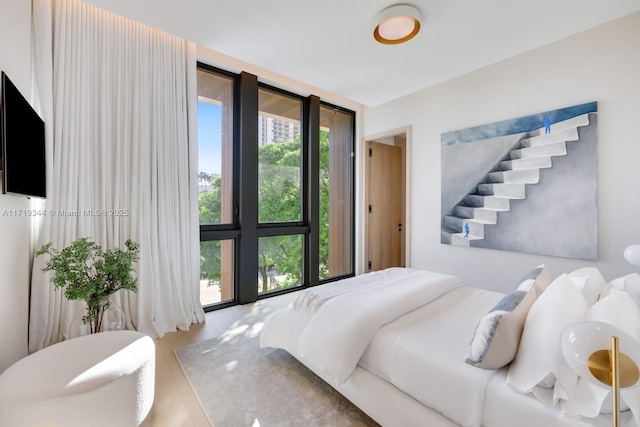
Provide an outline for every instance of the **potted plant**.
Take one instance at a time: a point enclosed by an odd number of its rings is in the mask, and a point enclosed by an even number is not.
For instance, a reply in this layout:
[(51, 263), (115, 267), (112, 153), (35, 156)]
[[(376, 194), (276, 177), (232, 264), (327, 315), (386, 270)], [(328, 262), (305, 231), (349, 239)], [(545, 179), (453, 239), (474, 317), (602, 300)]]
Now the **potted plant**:
[(110, 295), (122, 289), (137, 292), (137, 279), (132, 276), (133, 264), (139, 260), (139, 245), (129, 240), (125, 241), (126, 251), (116, 248), (105, 251), (100, 245), (87, 238), (80, 238), (67, 247), (60, 251), (52, 247), (51, 242), (43, 246), (36, 253), (36, 257), (49, 253), (50, 257), (42, 271), (54, 271), (51, 280), (55, 288), (63, 288), (66, 299), (75, 300), (83, 300), (86, 304), (86, 314), (82, 319), (83, 324), (90, 324), (90, 333), (100, 332), (103, 328), (103, 316), (110, 303)]

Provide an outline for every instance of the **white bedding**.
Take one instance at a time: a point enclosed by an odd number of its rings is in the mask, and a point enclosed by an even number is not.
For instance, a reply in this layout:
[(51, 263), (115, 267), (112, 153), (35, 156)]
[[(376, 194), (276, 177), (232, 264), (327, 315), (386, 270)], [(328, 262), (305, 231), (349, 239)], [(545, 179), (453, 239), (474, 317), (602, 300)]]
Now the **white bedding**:
[(449, 292), (431, 303), (409, 313), (390, 324), (381, 327), (360, 360), (359, 365), (391, 383), (426, 406), (436, 410), (451, 420), (464, 427), (479, 427), (482, 419), (485, 387), (495, 371), (477, 368), (465, 363), (468, 345), (479, 319), (502, 298), (503, 294), (466, 287), (462, 287)]
[[(465, 285), (460, 277), (413, 269), (392, 269), (386, 271), (387, 280), (376, 281), (376, 286), (369, 286), (360, 276), (316, 288), (307, 289), (299, 297), (306, 300), (312, 299), (307, 294), (318, 292), (323, 302), (313, 314), (307, 309), (308, 305), (295, 303), (267, 317), (259, 339), (262, 347), (280, 347), (311, 361), (325, 373), (325, 377), (334, 386), (338, 386), (350, 376), (371, 340), (380, 327), (454, 289)], [(336, 293), (330, 290), (336, 286), (346, 286), (351, 289), (353, 281), (359, 282), (363, 289), (354, 289), (348, 292)], [(377, 278), (380, 272), (362, 275)], [(296, 307), (306, 307), (301, 310)]]
[[(601, 415), (595, 418), (574, 418), (559, 413), (558, 406), (552, 407), (538, 400), (531, 394), (523, 394), (515, 392), (508, 387), (506, 383), (508, 368), (506, 367), (497, 371), (487, 385), (483, 425), (487, 427), (537, 427), (542, 426), (565, 427), (611, 427), (611, 415)], [(637, 426), (633, 419), (631, 411), (625, 411), (620, 414), (620, 426), (627, 427)]]
[[(497, 427), (536, 427), (542, 425), (558, 427), (603, 427), (610, 425), (611, 417), (602, 415), (594, 419), (577, 419), (562, 415), (557, 407), (547, 406), (530, 395), (517, 393), (506, 386), (506, 368), (496, 371), (480, 369), (465, 363), (468, 346), (478, 320), (502, 298), (503, 294), (467, 287), (458, 277), (411, 269), (394, 269), (380, 273), (364, 275), (307, 290), (295, 303), (270, 315), (266, 320), (260, 336), (261, 346), (285, 349), (373, 417), (386, 426), (420, 425), (414, 421), (426, 416), (432, 426)], [(622, 426), (634, 425), (629, 411), (621, 416)], [(436, 419), (442, 413), (442, 421)]]
[(332, 299), (351, 292), (360, 291), (387, 283), (399, 280), (412, 273), (413, 270), (402, 268), (390, 268), (385, 270), (372, 272), (337, 282), (334, 282), (321, 286), (310, 288), (302, 292), (292, 303), (292, 308), (313, 315), (326, 302)]

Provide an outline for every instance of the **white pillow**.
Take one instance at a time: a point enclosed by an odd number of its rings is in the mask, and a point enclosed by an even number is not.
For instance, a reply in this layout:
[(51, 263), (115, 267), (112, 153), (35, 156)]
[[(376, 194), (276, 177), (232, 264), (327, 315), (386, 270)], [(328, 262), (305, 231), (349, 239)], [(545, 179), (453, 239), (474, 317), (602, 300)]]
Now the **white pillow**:
[(466, 362), (474, 366), (485, 369), (498, 369), (510, 363), (515, 356), (518, 349), (524, 323), (530, 308), (538, 296), (551, 282), (551, 276), (547, 268), (543, 265), (539, 265), (519, 280), (515, 290), (508, 294), (479, 321), (469, 346)]
[[(611, 288), (606, 296), (589, 308), (584, 320), (598, 321), (614, 325), (630, 335), (640, 342), (640, 309), (626, 292)], [(562, 410), (568, 414), (574, 416), (595, 417), (600, 413), (611, 413), (610, 392), (605, 388), (594, 385), (580, 377), (578, 384), (577, 391), (573, 399), (562, 402)], [(630, 409), (628, 403), (640, 402), (640, 390), (622, 390), (621, 391), (621, 411)], [(634, 410), (636, 418), (640, 417), (640, 407)]]
[(636, 304), (640, 308), (640, 275), (636, 273), (630, 274), (613, 280), (606, 285), (601, 293), (600, 298), (604, 298), (609, 295), (609, 292), (613, 289), (626, 292)]
[(529, 291), (534, 284), (537, 292), (535, 293), (539, 296), (553, 281), (550, 271), (546, 268), (545, 264), (541, 264), (532, 270), (520, 279), (519, 283), (516, 287), (517, 290), (522, 290)]
[[(582, 287), (581, 292), (585, 299), (589, 307), (597, 301), (603, 288), (607, 285), (607, 282), (597, 268), (593, 267), (589, 267), (585, 268), (579, 269), (568, 274), (570, 278), (574, 279), (579, 278), (586, 278), (586, 281)], [(578, 286), (579, 281), (575, 279), (576, 286)]]
[(633, 337), (640, 342), (640, 309), (635, 303), (628, 293), (615, 289), (611, 289), (606, 297), (600, 300), (588, 309), (585, 320), (598, 321), (614, 325)]
[(549, 385), (549, 379), (554, 384), (554, 390), (550, 403), (556, 403), (559, 398), (571, 398), (575, 390), (578, 376), (567, 363), (562, 354), (560, 343), (562, 333), (566, 327), (575, 322), (583, 321), (588, 308), (585, 299), (568, 275), (564, 274), (553, 281), (534, 303), (531, 308), (526, 319), (522, 336), (517, 354), (509, 369), (507, 380), (507, 384), (517, 391), (523, 393), (533, 392), (542, 401), (541, 395), (534, 390), (538, 386)]

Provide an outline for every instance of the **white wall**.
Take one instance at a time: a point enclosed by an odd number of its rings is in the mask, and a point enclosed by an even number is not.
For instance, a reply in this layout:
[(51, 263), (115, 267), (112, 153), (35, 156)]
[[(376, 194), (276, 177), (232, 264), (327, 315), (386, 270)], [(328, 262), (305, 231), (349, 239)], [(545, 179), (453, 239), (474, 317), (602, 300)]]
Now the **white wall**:
[[(624, 261), (623, 250), (627, 245), (640, 242), (640, 107), (640, 13), (636, 13), (604, 25), (377, 107), (365, 110), (363, 130), (365, 136), (408, 125), (412, 126), (411, 189), (411, 266), (460, 275), (471, 285), (501, 291), (511, 290), (517, 279), (539, 263), (546, 263), (554, 276), (585, 266), (597, 266), (608, 280), (638, 270)], [(456, 247), (440, 244), (440, 135), (446, 132), (579, 104), (592, 101), (598, 101), (598, 194), (599, 262), (592, 262), (485, 249)]]
[[(0, 373), (16, 361), (27, 355), (29, 277), (31, 226), (29, 218), (25, 216), (8, 216), (10, 210), (29, 209), (30, 203), (28, 198), (5, 195), (0, 195)], [(28, 100), (30, 98), (31, 64), (31, 2), (23, 0), (3, 0), (0, 15), (0, 70), (4, 71)]]

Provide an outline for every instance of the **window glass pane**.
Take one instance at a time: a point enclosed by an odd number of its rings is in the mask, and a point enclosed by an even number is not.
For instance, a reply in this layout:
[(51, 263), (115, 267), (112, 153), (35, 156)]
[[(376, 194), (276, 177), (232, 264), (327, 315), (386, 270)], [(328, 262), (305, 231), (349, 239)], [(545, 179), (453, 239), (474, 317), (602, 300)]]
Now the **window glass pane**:
[(353, 230), (352, 217), (353, 183), (353, 115), (321, 105), (320, 112), (320, 195), (319, 229), (320, 233), (319, 278), (323, 279), (353, 273), (352, 246), (353, 238), (352, 234)]
[(302, 184), (301, 165), (301, 140), (300, 129), (302, 101), (296, 98), (290, 97), (261, 88), (259, 92), (258, 143), (258, 195), (259, 199), (258, 214), (259, 222), (263, 223), (278, 222), (298, 222), (302, 219), (301, 188)]
[(258, 289), (259, 293), (263, 293), (275, 290), (294, 287), (302, 285), (303, 281), (303, 235), (286, 235), (284, 236), (279, 236), (259, 238), (258, 246), (258, 263), (259, 267), (258, 278)]
[(201, 224), (227, 224), (233, 222), (232, 184), (233, 96), (234, 79), (198, 69), (198, 136), (199, 186), (199, 215)]
[(209, 305), (234, 299), (234, 240), (223, 240), (221, 241), (205, 241), (200, 243), (200, 300), (202, 305)]

